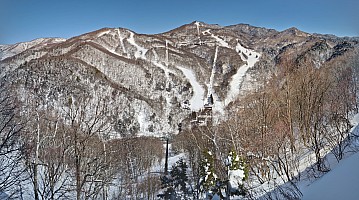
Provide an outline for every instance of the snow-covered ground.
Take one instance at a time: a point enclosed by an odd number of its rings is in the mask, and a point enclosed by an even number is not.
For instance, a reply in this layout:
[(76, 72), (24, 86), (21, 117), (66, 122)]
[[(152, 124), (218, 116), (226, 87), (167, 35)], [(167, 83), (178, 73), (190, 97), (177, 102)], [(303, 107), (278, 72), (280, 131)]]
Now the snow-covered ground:
[[(246, 64), (242, 66), (237, 70), (236, 74), (232, 76), (232, 79), (230, 83), (230, 88), (225, 99), (224, 103), (220, 102), (214, 103), (214, 111), (221, 113), (225, 113), (221, 110), (231, 102), (237, 98), (240, 92), (240, 87), (242, 83), (248, 69), (252, 68), (259, 59), (260, 54), (252, 50), (248, 49), (244, 47), (238, 42), (235, 48), (236, 52), (240, 55), (242, 60), (246, 62)], [(210, 82), (208, 86), (208, 97), (210, 94), (215, 95), (215, 91), (213, 90), (213, 86), (216, 61), (217, 61), (218, 50), (218, 46), (225, 47), (226, 48), (230, 48), (230, 45), (223, 39), (211, 33), (209, 29), (201, 33), (204, 34), (210, 34), (212, 38), (216, 40), (217, 44), (214, 57), (212, 73), (210, 78)]]
[(153, 59), (155, 60), (151, 60), (152, 64), (156, 66), (157, 67), (158, 67), (164, 71), (167, 78), (168, 80), (169, 78), (169, 73), (173, 74), (177, 74), (172, 70), (171, 70), (160, 61), (159, 56), (158, 56), (156, 51), (154, 50), (152, 50), (153, 53), (155, 58)]
[(214, 100), (212, 109), (213, 115), (213, 121), (216, 123), (219, 119), (220, 117), (224, 115), (224, 106), (222, 102), (220, 101), (218, 96), (213, 86), (214, 86), (214, 77), (216, 72), (215, 68), (217, 61), (218, 53), (219, 49), (218, 46), (216, 46), (215, 51), (212, 68), (209, 84), (207, 84), (207, 88), (208, 88), (207, 92), (207, 96), (208, 98), (211, 94), (212, 95)]
[[(346, 157), (338, 163), (335, 159), (328, 159), (331, 170), (323, 176), (310, 184), (301, 184), (301, 190), (303, 194), (303, 200), (314, 200), (318, 199), (335, 200), (341, 199), (350, 200), (359, 199), (359, 152), (353, 153), (347, 153)], [(359, 131), (359, 114), (356, 114), (351, 121), (354, 126), (350, 131), (356, 135), (358, 135)], [(359, 140), (352, 140), (352, 144), (355, 148), (359, 146)], [(331, 157), (333, 155), (328, 154), (327, 157)]]
[(215, 66), (217, 61), (218, 51), (218, 46), (216, 46), (213, 62), (213, 64), (210, 78), (208, 88), (208, 92), (207, 96), (209, 96), (215, 92), (213, 89), (214, 80), (215, 70)]
[(216, 40), (216, 47), (213, 62), (212, 71), (209, 82), (207, 85), (208, 90), (207, 97), (213, 95), (215, 101), (212, 109), (214, 114), (213, 116), (213, 120), (216, 121), (224, 115), (224, 110), (226, 106), (237, 98), (240, 92), (240, 88), (245, 76), (248, 69), (252, 68), (259, 59), (260, 54), (252, 50), (246, 48), (242, 46), (238, 43), (235, 48), (236, 52), (240, 55), (242, 60), (246, 62), (246, 64), (242, 66), (237, 70), (236, 74), (232, 76), (232, 79), (230, 83), (230, 88), (224, 101), (224, 102), (219, 100), (218, 96), (214, 90), (214, 76), (216, 72), (215, 68), (217, 61), (218, 54), (219, 48), (217, 47), (231, 48), (229, 44), (225, 40), (218, 36), (213, 34), (209, 29), (201, 33), (207, 35), (209, 35)]
[[(123, 44), (123, 40), (124, 38), (122, 37), (120, 32), (119, 29), (116, 29), (116, 32), (112, 32), (111, 30), (106, 30), (99, 33), (98, 34), (97, 36), (98, 38), (108, 34), (114, 36), (114, 34), (117, 34), (120, 40), (121, 41), (119, 41), (124, 52), (127, 54), (126, 50)], [(116, 46), (112, 47), (105, 44), (102, 44), (95, 41), (97, 40), (89, 39), (85, 40), (87, 41), (97, 43), (99, 45), (105, 48), (105, 49), (113, 54), (120, 56), (124, 56), (116, 52)]]
[[(235, 99), (238, 95), (240, 91), (240, 87), (243, 81), (244, 76), (245, 76), (248, 69), (252, 68), (259, 59), (260, 55), (260, 54), (253, 51), (245, 48), (238, 43), (236, 47), (236, 51), (238, 52), (241, 57), (241, 59), (247, 62), (246, 64), (242, 66), (238, 69), (236, 74), (232, 76), (232, 79), (230, 83), (230, 87), (229, 91), (225, 100), (225, 104), (226, 106)], [(244, 53), (247, 57), (247, 58), (241, 54)]]
[[(148, 49), (145, 48), (136, 43), (134, 36), (135, 35), (134, 33), (129, 31), (130, 35), (128, 38), (125, 38), (125, 37), (121, 35), (121, 33), (119, 29), (115, 29), (115, 33), (113, 30), (106, 30), (99, 33), (98, 33), (97, 37), (102, 37), (103, 35), (110, 34), (113, 36), (116, 33), (119, 38), (119, 44), (123, 50), (124, 54), (128, 54), (127, 50), (125, 47), (123, 40), (126, 39), (130, 44), (136, 48), (136, 51), (134, 52), (134, 56), (136, 59), (140, 58), (144, 60), (146, 60), (146, 58), (145, 54), (147, 53)], [(116, 47), (109, 47), (106, 45), (100, 44), (98, 44), (102, 46), (110, 52), (117, 55), (122, 56), (122, 55), (116, 52)], [(94, 42), (93, 40), (89, 39), (87, 40), (90, 41)]]
[(11, 45), (0, 45), (0, 61), (1, 61), (9, 57), (11, 57), (25, 51), (26, 50), (38, 45), (45, 45), (49, 44), (58, 43), (66, 41), (66, 39), (60, 38), (40, 38), (27, 42), (23, 42)]
[(220, 37), (213, 34), (211, 34), (211, 38), (212, 36), (217, 42), (220, 46), (224, 47), (229, 48), (229, 46), (227, 42), (220, 38)]
[[(199, 40), (200, 40), (200, 28), (199, 27), (201, 26), (200, 22), (196, 21), (198, 22), (195, 22), (195, 24), (197, 29), (197, 33)], [(202, 41), (200, 41), (200, 42), (201, 42)]]
[[(359, 138), (356, 137), (359, 133), (359, 114), (356, 114), (351, 121), (353, 128), (349, 131), (356, 136), (352, 136), (350, 147), (347, 147), (346, 152), (342, 160), (338, 163), (333, 154), (329, 149), (322, 152), (325, 157), (325, 163), (331, 169), (328, 173), (320, 175), (320, 172), (313, 172), (313, 165), (315, 165), (315, 156), (313, 151), (307, 150), (301, 153), (299, 160), (299, 167), (293, 171), (293, 175), (296, 176), (300, 175), (300, 181), (295, 183), (300, 191), (296, 191), (289, 182), (284, 182), (282, 178), (276, 177), (270, 181), (263, 184), (255, 183), (252, 185), (256, 191), (252, 191), (256, 198), (263, 199), (267, 199), (273, 194), (274, 196), (283, 190), (284, 192), (288, 191), (305, 200), (327, 199), (331, 200), (332, 199), (359, 199), (359, 153)], [(314, 174), (322, 177), (315, 179)]]
[(183, 72), (184, 75), (189, 81), (192, 86), (193, 90), (193, 95), (190, 101), (190, 106), (189, 106), (191, 110), (197, 111), (203, 107), (204, 103), (204, 95), (205, 91), (201, 85), (198, 82), (192, 70), (185, 68), (181, 67), (177, 67)]
[(359, 153), (355, 153), (355, 154), (347, 158), (339, 163), (336, 167), (319, 179), (314, 182), (310, 185), (302, 188), (303, 200), (315, 200), (319, 199), (332, 200), (350, 200), (359, 199)]
[(149, 49), (147, 49), (143, 47), (138, 45), (135, 41), (134, 37), (134, 33), (132, 32), (130, 32), (130, 36), (127, 40), (131, 45), (135, 46), (137, 50), (134, 55), (136, 59), (139, 58), (141, 58), (145, 60), (146, 59), (145, 55), (148, 50)]
[(208, 89), (208, 93), (207, 96), (208, 98), (211, 94), (212, 95), (214, 100), (212, 109), (213, 115), (213, 121), (216, 123), (220, 117), (224, 114), (224, 107), (222, 102), (218, 100), (220, 99), (219, 98), (216, 92), (213, 88), (214, 84), (214, 77), (216, 72), (215, 68), (217, 61), (218, 53), (219, 49), (218, 46), (216, 46), (212, 69), (209, 84), (207, 85)]
[[(171, 170), (171, 168), (175, 163), (181, 159), (185, 159), (187, 158), (185, 153), (173, 154), (172, 151), (172, 144), (169, 144), (169, 149), (168, 166), (168, 170)], [(165, 164), (165, 157), (163, 157), (160, 162), (156, 164), (158, 165), (154, 165), (150, 171), (153, 172), (157, 173), (161, 173), (164, 172)], [(167, 149), (165, 142), (163, 145), (164, 152), (165, 154), (166, 147)]]
[(104, 31), (103, 31), (97, 34), (97, 37), (102, 37), (102, 36), (110, 33), (112, 31), (110, 30), (106, 30)]
[(122, 47), (124, 53), (127, 54), (127, 51), (125, 47), (124, 42), (123, 43), (124, 38), (121, 34), (118, 28), (117, 30), (118, 34), (121, 47)]

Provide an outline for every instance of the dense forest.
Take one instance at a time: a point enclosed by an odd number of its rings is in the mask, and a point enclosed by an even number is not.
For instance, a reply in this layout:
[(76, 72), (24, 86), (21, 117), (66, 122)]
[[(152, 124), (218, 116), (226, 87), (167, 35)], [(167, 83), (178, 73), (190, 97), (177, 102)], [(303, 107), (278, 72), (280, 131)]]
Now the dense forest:
[[(357, 51), (341, 57), (334, 62), (328, 62), (319, 67), (304, 59), (300, 60), (281, 59), (273, 70), (261, 69), (263, 75), (256, 80), (258, 87), (230, 105), (227, 115), (220, 122), (197, 126), (183, 127), (177, 135), (169, 135), (167, 139), (155, 137), (129, 135), (119, 138), (110, 137), (113, 120), (108, 114), (109, 108), (106, 99), (88, 97), (74, 98), (70, 97), (65, 105), (49, 105), (46, 100), (33, 96), (28, 96), (26, 102), (21, 102), (10, 91), (11, 84), (3, 78), (0, 87), (0, 190), (2, 197), (12, 199), (159, 199), (195, 199), (217, 197), (228, 200), (232, 197), (254, 199), (260, 196), (265, 199), (300, 198), (301, 194), (296, 184), (300, 179), (317, 177), (331, 169), (326, 163), (325, 156), (328, 152), (332, 152), (339, 163), (344, 154), (351, 146), (351, 140), (358, 136), (351, 133), (351, 119), (358, 111), (357, 91), (359, 72), (359, 61)], [(170, 142), (170, 159), (176, 159), (172, 166), (164, 166), (163, 162), (166, 158), (166, 141)], [(302, 177), (303, 164), (307, 169), (309, 177)], [(238, 176), (233, 176), (238, 170), (242, 173)], [(283, 182), (290, 183), (283, 186), (278, 186)], [(277, 188), (270, 193), (269, 188)], [(265, 183), (268, 187), (259, 187)]]

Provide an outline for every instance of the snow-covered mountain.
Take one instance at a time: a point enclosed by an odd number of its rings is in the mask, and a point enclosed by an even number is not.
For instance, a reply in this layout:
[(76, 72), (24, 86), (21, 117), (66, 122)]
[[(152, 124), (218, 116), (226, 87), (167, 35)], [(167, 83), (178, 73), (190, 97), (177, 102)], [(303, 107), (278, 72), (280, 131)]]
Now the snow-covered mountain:
[(190, 125), (192, 110), (197, 112), (206, 107), (210, 107), (215, 121), (223, 120), (233, 101), (244, 96), (246, 91), (255, 89), (258, 84), (255, 77), (268, 75), (286, 59), (291, 59), (299, 62), (309, 58), (317, 67), (326, 62), (331, 62), (347, 52), (358, 49), (358, 40), (351, 38), (341, 38), (323, 35), (305, 33), (295, 28), (291, 28), (280, 32), (275, 30), (256, 27), (245, 24), (228, 26), (212, 25), (201, 22), (193, 22), (164, 33), (152, 35), (139, 34), (123, 28), (105, 28), (68, 39), (39, 39), (29, 42), (0, 46), (0, 77), (11, 83), (11, 88), (19, 96), (19, 100), (24, 102), (32, 98), (38, 98), (46, 105), (59, 109), (65, 107), (70, 98), (77, 100), (85, 97), (106, 99), (110, 109), (107, 117), (111, 119), (114, 134), (119, 136), (132, 135), (161, 135), (177, 132), (179, 124)]
[(3, 60), (9, 57), (11, 57), (27, 50), (31, 48), (40, 48), (44, 46), (62, 42), (66, 41), (66, 39), (58, 38), (38, 38), (40, 39), (36, 39), (29, 42), (25, 42), (19, 43), (12, 45), (0, 45), (0, 60)]

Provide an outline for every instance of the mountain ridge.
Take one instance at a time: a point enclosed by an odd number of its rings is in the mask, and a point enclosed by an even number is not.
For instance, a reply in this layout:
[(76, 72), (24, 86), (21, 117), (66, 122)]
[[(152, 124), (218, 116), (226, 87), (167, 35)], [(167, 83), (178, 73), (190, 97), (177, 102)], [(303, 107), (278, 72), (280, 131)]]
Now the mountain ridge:
[[(190, 113), (197, 110), (190, 110), (191, 106), (187, 103), (207, 105), (209, 96), (213, 98), (212, 107), (215, 121), (226, 119), (226, 114), (230, 109), (231, 102), (244, 96), (246, 92), (256, 87), (256, 75), (275, 70), (285, 59), (293, 59), (299, 62), (304, 59), (311, 59), (315, 65), (319, 66), (333, 58), (340, 56), (357, 48), (358, 44), (354, 38), (349, 39), (304, 33), (296, 28), (291, 28), (281, 31), (242, 24), (223, 26), (194, 21), (163, 33), (155, 34), (138, 34), (128, 29), (122, 28), (104, 28), (86, 33), (67, 39), (39, 39), (40, 43), (32, 42), (17, 51), (6, 50), (16, 48), (16, 46), (1, 46), (2, 56), (0, 60), (1, 78), (9, 76), (14, 78), (13, 91), (21, 96), (25, 93), (34, 94), (50, 100), (52, 104), (65, 106), (68, 97), (80, 98), (82, 95), (97, 99), (102, 98), (112, 99), (110, 106), (116, 108), (110, 116), (114, 135), (130, 135), (134, 134), (157, 135), (177, 132), (178, 125), (183, 123), (189, 126), (191, 120)], [(196, 100), (192, 98), (199, 93), (198, 89), (203, 90), (202, 100), (198, 95)], [(127, 125), (121, 129), (116, 128), (118, 123)], [(35, 77), (40, 81), (31, 83)], [(67, 83), (72, 90), (66, 89)], [(21, 81), (22, 77), (27, 77), (25, 81)], [(126, 123), (119, 122), (125, 119)], [(182, 69), (189, 70), (185, 73)]]

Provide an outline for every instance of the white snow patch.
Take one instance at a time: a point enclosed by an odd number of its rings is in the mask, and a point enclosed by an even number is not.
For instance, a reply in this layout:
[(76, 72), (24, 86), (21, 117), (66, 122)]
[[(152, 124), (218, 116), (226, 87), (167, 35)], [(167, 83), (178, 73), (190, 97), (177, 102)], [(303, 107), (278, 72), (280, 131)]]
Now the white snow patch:
[(117, 33), (118, 33), (119, 41), (124, 53), (127, 54), (127, 51), (123, 42), (124, 38), (121, 34), (119, 29), (116, 29)]
[(164, 70), (166, 77), (169, 78), (169, 73), (176, 74), (175, 72), (171, 70), (166, 66), (159, 62), (159, 59), (157, 54), (155, 50), (153, 50), (154, 56), (155, 57), (154, 61), (150, 61), (153, 62), (151, 63), (158, 67), (162, 69), (163, 70)]
[(213, 114), (212, 119), (213, 117), (213, 123), (216, 124), (220, 122), (223, 117), (225, 113), (225, 106), (223, 102), (219, 100), (219, 95), (218, 97), (217, 93), (213, 92), (212, 95), (214, 100), (212, 110)]
[(113, 49), (112, 49), (105, 47), (108, 51), (116, 55), (121, 56), (122, 56), (122, 55), (118, 53)]
[(208, 29), (202, 32), (203, 35), (210, 34), (211, 34), (211, 37), (215, 39), (219, 46), (226, 47), (226, 48), (230, 48), (228, 43), (222, 39), (218, 36), (215, 35), (210, 32), (210, 29)]
[(357, 153), (340, 162), (337, 167), (333, 169), (321, 178), (312, 184), (305, 188), (303, 188), (303, 200), (326, 199), (326, 200), (349, 199), (358, 199), (359, 195), (358, 184), (359, 176), (359, 172), (358, 168), (359, 164), (359, 153)]
[(196, 25), (198, 35), (199, 37), (200, 33), (199, 28), (200, 24), (197, 20), (194, 24)]
[[(225, 100), (225, 104), (226, 106), (231, 102), (236, 99), (240, 91), (240, 87), (243, 81), (244, 76), (245, 76), (248, 69), (252, 68), (259, 59), (260, 55), (260, 54), (253, 51), (245, 48), (238, 43), (236, 47), (236, 51), (238, 52), (241, 57), (241, 59), (247, 62), (246, 64), (242, 66), (237, 70), (236, 74), (232, 76), (232, 79), (230, 83), (230, 88), (228, 92), (227, 96)], [(248, 58), (242, 55), (242, 53), (246, 55)]]
[(244, 170), (240, 169), (235, 169), (237, 170), (229, 170), (228, 172), (229, 180), (231, 187), (231, 188), (235, 188), (236, 189), (240, 188), (240, 185), (244, 184), (243, 183), (242, 179), (243, 180), (245, 176)]
[(214, 93), (213, 86), (214, 81), (215, 67), (217, 59), (218, 53), (218, 46), (216, 46), (214, 58), (212, 68), (210, 79), (210, 81), (208, 87), (208, 91), (207, 96), (209, 96)]
[(135, 55), (136, 60), (137, 58), (141, 58), (145, 60), (146, 59), (145, 55), (148, 50), (148, 49), (145, 48), (138, 45), (135, 41), (134, 37), (134, 33), (132, 32), (130, 32), (130, 36), (127, 40), (129, 43), (135, 47), (136, 47), (137, 51), (136, 50), (134, 57)]
[(237, 53), (239, 53), (239, 56), (240, 54), (242, 60), (247, 60), (242, 54), (242, 53), (248, 56), (250, 53), (254, 53), (255, 52), (244, 47), (239, 43), (237, 43), (237, 45), (235, 49), (236, 49)]
[[(152, 121), (149, 118), (149, 113), (145, 108), (141, 106), (137, 112), (136, 110), (137, 116), (137, 121), (139, 124), (139, 131), (137, 135), (140, 136), (149, 136), (158, 137), (162, 136), (163, 132), (150, 132), (148, 128), (154, 125)], [(162, 130), (163, 131), (167, 131), (167, 130), (164, 126)]]
[[(171, 168), (178, 160), (183, 159), (185, 160), (187, 157), (185, 153), (180, 153), (176, 155), (175, 156), (172, 152), (172, 144), (169, 144), (169, 149), (168, 166), (168, 170), (171, 170)], [(163, 158), (158, 164), (153, 166), (151, 170), (153, 172), (158, 173), (162, 173), (164, 171), (165, 165), (165, 158)], [(165, 150), (166, 148), (166, 144), (164, 140), (163, 149)], [(165, 135), (162, 136), (166, 137)]]
[(210, 29), (208, 29), (202, 32), (203, 35), (210, 34), (211, 34), (210, 31)]
[(353, 131), (355, 127), (359, 124), (359, 113), (355, 115), (350, 121), (350, 122), (353, 126), (353, 129), (350, 131)]
[(137, 118), (139, 125), (140, 123), (140, 132), (143, 133), (145, 132), (147, 127), (148, 127), (147, 124), (146, 120), (146, 116), (144, 112), (140, 112), (140, 114), (139, 112)]
[(217, 36), (216, 36), (213, 34), (211, 34), (211, 37), (215, 38), (218, 44), (223, 47), (229, 48), (229, 44), (225, 41)]
[(204, 95), (205, 91), (202, 86), (198, 83), (194, 74), (192, 70), (185, 68), (181, 67), (177, 67), (183, 72), (184, 75), (189, 81), (192, 86), (193, 90), (193, 96), (190, 101), (190, 109), (196, 111), (197, 111), (203, 107), (204, 101)]
[(53, 41), (53, 43), (58, 43), (66, 41), (66, 39), (62, 38), (54, 38)]
[(97, 37), (100, 37), (106, 34), (108, 34), (112, 31), (110, 30), (105, 30), (107, 31), (103, 31), (98, 34)]
[[(186, 158), (186, 154), (184, 153), (179, 153), (179, 154), (172, 156), (171, 155), (168, 159), (168, 169), (172, 169), (171, 168), (177, 161), (181, 159), (185, 159)], [(170, 150), (172, 149), (171, 145), (170, 148), (169, 146)]]
[(213, 121), (214, 123), (219, 122), (219, 119), (225, 114), (224, 109), (224, 104), (219, 100), (219, 96), (216, 93), (213, 88), (214, 82), (215, 68), (217, 60), (218, 54), (218, 46), (216, 46), (215, 52), (212, 69), (210, 80), (209, 84), (207, 85), (208, 91), (207, 96), (208, 98), (211, 94), (213, 96), (213, 100), (214, 100), (212, 108), (213, 116)]
[(197, 30), (197, 34), (200, 44), (201, 42), (200, 35), (200, 31), (199, 26), (201, 25), (197, 20), (195, 23)]
[[(0, 61), (1, 61), (7, 58), (21, 53), (25, 51), (30, 48), (32, 48), (38, 45), (45, 46), (49, 44), (58, 43), (66, 41), (66, 39), (60, 38), (41, 38), (26, 42), (18, 43), (11, 45), (0, 45)], [(35, 56), (30, 56), (30, 59), (33, 59), (34, 57)]]

